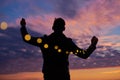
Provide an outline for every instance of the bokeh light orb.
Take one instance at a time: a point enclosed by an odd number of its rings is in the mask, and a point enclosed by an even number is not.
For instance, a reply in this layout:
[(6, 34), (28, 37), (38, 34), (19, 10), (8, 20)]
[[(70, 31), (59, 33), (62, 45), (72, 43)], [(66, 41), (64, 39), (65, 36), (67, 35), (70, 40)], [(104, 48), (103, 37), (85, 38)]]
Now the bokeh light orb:
[(66, 54), (69, 54), (68, 50), (67, 52), (66, 50)]
[(38, 38), (37, 41), (37, 43), (42, 43), (42, 39), (40, 38)]
[(70, 53), (71, 54), (73, 54), (72, 50)]
[(55, 44), (54, 49), (57, 50), (58, 48), (57, 44), (56, 46)]
[(61, 52), (63, 51), (60, 49), (58, 49), (59, 54)]
[(3, 22), (5, 21), (1, 22), (0, 29), (2, 30), (6, 30), (8, 26), (7, 22)]
[(78, 53), (79, 51), (77, 48), (76, 52)]
[(48, 44), (44, 44), (44, 48), (48, 48), (49, 47)]
[(31, 40), (31, 36), (28, 34), (26, 34), (24, 38), (25, 38), (26, 42), (27, 41)]

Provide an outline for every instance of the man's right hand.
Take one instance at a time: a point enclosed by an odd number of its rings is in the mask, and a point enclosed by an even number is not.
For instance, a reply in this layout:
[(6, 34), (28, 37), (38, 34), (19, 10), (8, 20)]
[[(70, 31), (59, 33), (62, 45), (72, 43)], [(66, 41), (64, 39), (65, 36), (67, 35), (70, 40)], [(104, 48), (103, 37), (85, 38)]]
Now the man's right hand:
[(26, 23), (24, 18), (22, 18), (22, 20), (20, 22), (21, 26), (26, 26)]
[(98, 38), (95, 36), (93, 36), (91, 40), (91, 44), (95, 46), (96, 46), (96, 45), (98, 42)]

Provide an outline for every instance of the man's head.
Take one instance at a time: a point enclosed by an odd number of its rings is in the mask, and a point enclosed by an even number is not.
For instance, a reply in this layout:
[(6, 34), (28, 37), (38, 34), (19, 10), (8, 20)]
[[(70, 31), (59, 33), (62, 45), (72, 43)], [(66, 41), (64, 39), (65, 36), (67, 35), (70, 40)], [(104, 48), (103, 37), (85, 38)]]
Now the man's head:
[(52, 29), (55, 31), (53, 32), (63, 32), (65, 29), (65, 21), (61, 18), (55, 18)]

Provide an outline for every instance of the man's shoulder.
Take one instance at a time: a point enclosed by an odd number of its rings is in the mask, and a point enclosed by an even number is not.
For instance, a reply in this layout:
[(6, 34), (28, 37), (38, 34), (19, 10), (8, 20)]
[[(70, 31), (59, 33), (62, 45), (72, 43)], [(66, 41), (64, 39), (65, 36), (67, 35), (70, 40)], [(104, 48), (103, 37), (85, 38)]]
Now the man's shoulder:
[(53, 33), (49, 34), (51, 35), (46, 35), (46, 34), (42, 37), (45, 39), (54, 39), (59, 37), (60, 38), (64, 40), (71, 41), (73, 40), (69, 37), (68, 37), (65, 35), (64, 34), (60, 35), (59, 36)]

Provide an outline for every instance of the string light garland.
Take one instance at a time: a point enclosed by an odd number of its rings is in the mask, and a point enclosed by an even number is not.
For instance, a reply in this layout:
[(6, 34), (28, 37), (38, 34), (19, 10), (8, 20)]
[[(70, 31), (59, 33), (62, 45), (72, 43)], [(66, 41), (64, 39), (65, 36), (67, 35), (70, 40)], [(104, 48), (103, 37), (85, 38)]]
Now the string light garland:
[[(75, 54), (78, 55), (76, 54), (81, 53), (85, 54), (85, 50), (80, 50), (76, 49), (75, 51), (67, 51), (66, 49), (65, 53), (68, 54)], [(56, 45), (52, 48), (56, 50), (57, 50), (58, 53), (61, 53), (62, 51), (62, 49), (57, 45)], [(28, 41), (32, 38), (31, 37), (28, 33), (26, 36), (25, 34), (25, 40)], [(49, 48), (49, 46), (46, 42), (43, 46), (45, 49)], [(40, 38), (38, 38), (37, 41), (38, 44), (42, 43), (42, 39)]]

